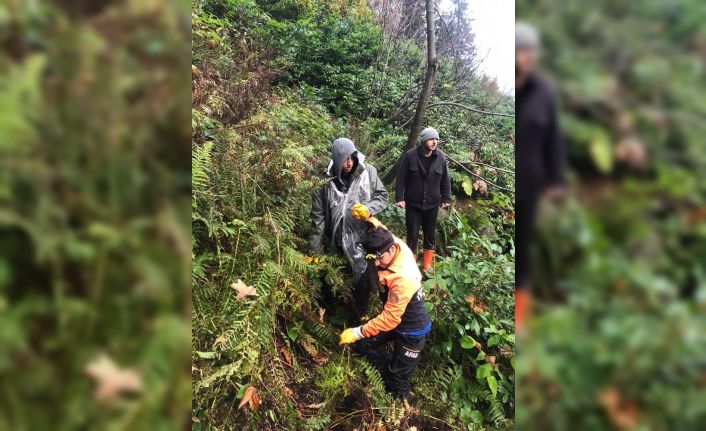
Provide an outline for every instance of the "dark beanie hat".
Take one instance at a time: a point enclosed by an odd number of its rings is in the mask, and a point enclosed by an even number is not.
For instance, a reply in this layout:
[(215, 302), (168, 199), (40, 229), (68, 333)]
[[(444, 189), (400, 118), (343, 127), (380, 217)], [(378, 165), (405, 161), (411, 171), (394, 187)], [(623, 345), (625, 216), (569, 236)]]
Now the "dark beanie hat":
[(361, 244), (366, 253), (371, 254), (387, 251), (394, 243), (394, 237), (389, 231), (383, 228), (372, 228), (367, 231), (367, 235), (363, 240)]

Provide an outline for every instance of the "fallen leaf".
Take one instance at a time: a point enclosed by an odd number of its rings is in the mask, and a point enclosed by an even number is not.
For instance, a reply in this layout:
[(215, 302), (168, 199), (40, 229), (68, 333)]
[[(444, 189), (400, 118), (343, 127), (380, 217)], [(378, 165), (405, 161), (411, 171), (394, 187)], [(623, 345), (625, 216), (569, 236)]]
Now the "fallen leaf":
[(248, 286), (239, 279), (236, 282), (231, 284), (230, 288), (237, 291), (236, 300), (242, 300), (249, 296), (256, 296), (257, 294), (255, 287), (251, 286)]
[(473, 184), (473, 189), (477, 191), (482, 194), (487, 194), (488, 189), (488, 185), (485, 181), (478, 179), (480, 180), (476, 180)]
[(198, 68), (194, 65), (192, 65), (192, 75), (197, 76), (201, 73), (200, 72)]
[(638, 138), (629, 136), (620, 139), (614, 149), (614, 153), (615, 159), (635, 168), (641, 168), (645, 166), (647, 161), (647, 157), (644, 144)]
[(288, 349), (284, 346), (280, 348), (280, 351), (283, 355), (286, 361), (289, 365), (292, 365), (292, 356)]
[(319, 365), (322, 365), (328, 362), (330, 358), (328, 354), (322, 353), (317, 353), (313, 358), (315, 362)]
[(194, 415), (192, 415), (192, 422), (196, 423), (200, 423), (200, 419)]
[(326, 404), (326, 402), (320, 402), (322, 403), (314, 404), (310, 404), (306, 406), (307, 408), (318, 409), (324, 407)]
[(133, 392), (138, 391), (141, 387), (141, 376), (135, 369), (120, 368), (106, 354), (102, 354), (97, 358), (87, 364), (84, 369), (85, 373), (95, 380), (98, 386), (94, 395), (97, 400), (102, 401), (109, 401), (126, 392)]
[(606, 388), (597, 394), (597, 398), (599, 402), (605, 409), (608, 417), (614, 426), (619, 429), (629, 429), (635, 427), (638, 421), (638, 416), (639, 410), (635, 402), (624, 398), (616, 388)]
[(259, 406), (260, 399), (256, 388), (250, 385), (245, 391), (241, 400), (238, 406), (238, 409), (242, 409), (247, 403), (251, 410), (256, 411)]
[(320, 322), (323, 323), (324, 316), (325, 314), (325, 310), (324, 308), (320, 308), (319, 311)]
[(311, 342), (306, 338), (300, 338), (299, 341), (300, 345), (305, 349), (310, 356), (315, 357), (319, 353), (317, 348), (316, 348), (312, 342)]
[(224, 334), (219, 335), (215, 341), (214, 342), (212, 347), (215, 349), (216, 348), (224, 343), (227, 339), (225, 332)]
[(463, 298), (464, 299), (474, 313), (480, 313), (484, 311), (484, 303), (476, 298), (474, 295), (470, 294)]
[(285, 386), (284, 387), (284, 391), (286, 395), (290, 398), (293, 398), (294, 394), (294, 393), (289, 387)]

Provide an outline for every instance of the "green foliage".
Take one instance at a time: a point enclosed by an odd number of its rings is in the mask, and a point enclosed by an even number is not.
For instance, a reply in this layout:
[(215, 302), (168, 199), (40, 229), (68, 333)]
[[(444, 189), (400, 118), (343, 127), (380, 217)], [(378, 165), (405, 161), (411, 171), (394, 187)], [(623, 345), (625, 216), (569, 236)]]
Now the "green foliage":
[[(0, 270), (0, 406), (0, 429), (170, 429), (183, 427), (184, 417), (176, 411), (190, 400), (188, 339), (189, 327), (183, 315), (190, 305), (188, 218), (189, 167), (188, 163), (189, 119), (188, 76), (172, 72), (188, 69), (189, 36), (179, 24), (188, 18), (169, 1), (154, 9), (118, 2), (106, 9), (102, 1), (75, 8), (65, 2), (21, 1), (0, 4)], [(134, 393), (119, 393), (104, 403), (96, 397), (97, 383), (86, 372), (102, 354), (121, 368), (135, 370), (142, 388)]]
[[(518, 372), (518, 423), (534, 425), (535, 429), (603, 429), (621, 427), (628, 422), (633, 429), (699, 429), (706, 415), (704, 387), (698, 377), (704, 373), (703, 352), (706, 347), (704, 309), (706, 235), (702, 213), (706, 200), (706, 189), (700, 179), (704, 164), (702, 143), (705, 124), (693, 115), (704, 114), (704, 56), (698, 40), (703, 40), (703, 27), (694, 23), (705, 14), (701, 4), (693, 1), (677, 2), (647, 1), (639, 3), (594, 2), (588, 15), (583, 1), (539, 2), (529, 7), (518, 5), (518, 16), (533, 20), (541, 27), (547, 47), (546, 66), (556, 78), (564, 107), (563, 121), (576, 174), (577, 197), (541, 208), (541, 226), (535, 264), (539, 274), (540, 314), (529, 330), (542, 336), (523, 340)], [(645, 151), (637, 163), (621, 155), (634, 146)], [(615, 411), (625, 412), (617, 421)]]
[[(402, 125), (413, 110), (415, 95), (408, 90), (419, 80), (425, 50), (414, 39), (386, 34), (365, 2), (210, 0), (196, 3), (193, 10), (194, 55), (192, 136), (193, 360), (195, 365), (193, 414), (200, 419), (199, 426), (230, 429), (318, 429), (372, 426), (382, 420), (393, 425), (400, 411), (386, 392), (380, 374), (369, 364), (338, 345), (338, 335), (348, 320), (352, 281), (344, 256), (320, 256), (318, 263), (305, 264), (311, 192), (324, 183), (322, 175), (330, 157), (330, 141), (347, 134), (381, 173), (393, 165), (407, 137)], [(437, 277), (440, 288), (426, 287), (435, 324), (428, 350), (414, 378), (420, 411), (410, 424), (427, 430), (426, 415), (438, 415), (453, 424), (465, 424), (470, 417), (476, 429), (504, 427), (513, 420), (513, 375), (509, 357), (513, 355), (511, 281), (512, 225), (503, 218), (512, 210), (511, 197), (494, 192), (479, 201), (466, 198), (442, 225), (444, 237)], [(512, 170), (511, 118), (474, 118), (469, 132), (467, 111), (430, 110), (429, 118), (448, 138), (448, 151), (463, 160), (482, 160)], [(454, 90), (439, 85), (438, 96), (511, 113), (512, 103), (468, 73), (470, 84)], [(463, 353), (458, 341), (467, 333), (483, 343), (488, 356), (503, 351), (491, 373), (476, 379), (476, 371), (484, 362), (474, 347)], [(379, 216), (398, 236), (404, 236), (404, 211), (391, 205)], [(488, 304), (486, 312), (476, 316), (463, 299), (470, 282), (480, 285), (474, 291)], [(234, 408), (249, 385), (258, 389), (261, 399), (258, 411)], [(475, 398), (451, 379), (440, 382), (436, 376), (451, 368), (475, 387)], [(238, 280), (257, 289), (257, 295), (237, 302), (228, 286)], [(472, 264), (478, 271), (456, 280), (455, 266)], [(324, 284), (332, 291), (336, 304), (320, 304)], [(457, 407), (449, 411), (439, 399), (438, 392), (447, 401), (458, 398)], [(451, 80), (452, 61), (443, 61), (441, 74)], [(512, 188), (512, 177), (493, 177), (498, 183)], [(478, 132), (483, 142), (470, 145), (469, 138)], [(453, 356), (441, 347), (452, 342)], [(356, 411), (368, 411), (371, 405), (377, 409), (360, 417)], [(470, 253), (463, 250), (472, 245), (478, 249)]]

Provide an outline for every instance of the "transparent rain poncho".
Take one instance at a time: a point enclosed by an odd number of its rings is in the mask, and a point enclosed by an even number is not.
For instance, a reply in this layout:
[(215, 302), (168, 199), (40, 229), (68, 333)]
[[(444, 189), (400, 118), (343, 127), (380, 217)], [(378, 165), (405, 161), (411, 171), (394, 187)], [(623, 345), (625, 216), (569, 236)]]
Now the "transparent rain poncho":
[[(363, 250), (359, 245), (367, 229), (366, 222), (352, 219), (351, 208), (357, 203), (365, 203), (371, 200), (370, 177), (367, 169), (363, 169), (362, 173), (353, 179), (346, 193), (341, 192), (335, 185), (333, 181), (329, 184), (328, 196), (329, 208), (333, 225), (333, 232), (337, 232), (341, 225), (342, 239), (342, 246), (344, 253), (348, 259), (352, 269), (354, 280), (357, 281), (365, 271), (367, 264)], [(364, 166), (364, 156), (360, 153), (356, 153), (360, 166)], [(332, 238), (332, 247), (336, 239)]]

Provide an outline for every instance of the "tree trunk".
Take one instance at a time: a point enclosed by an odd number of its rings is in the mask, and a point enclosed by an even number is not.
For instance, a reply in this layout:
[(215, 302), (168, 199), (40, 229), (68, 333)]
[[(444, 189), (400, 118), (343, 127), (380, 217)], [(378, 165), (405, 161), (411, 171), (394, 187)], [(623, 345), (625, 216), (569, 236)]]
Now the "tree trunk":
[(405, 146), (402, 153), (393, 167), (383, 178), (384, 183), (389, 184), (396, 178), (397, 172), (402, 159), (405, 153), (416, 146), (417, 138), (421, 129), (424, 114), (434, 82), (437, 66), (436, 41), (434, 16), (435, 4), (435, 0), (426, 0), (426, 21), (427, 43), (427, 63), (425, 73), (423, 86), (412, 123), (410, 127), (410, 132)]

